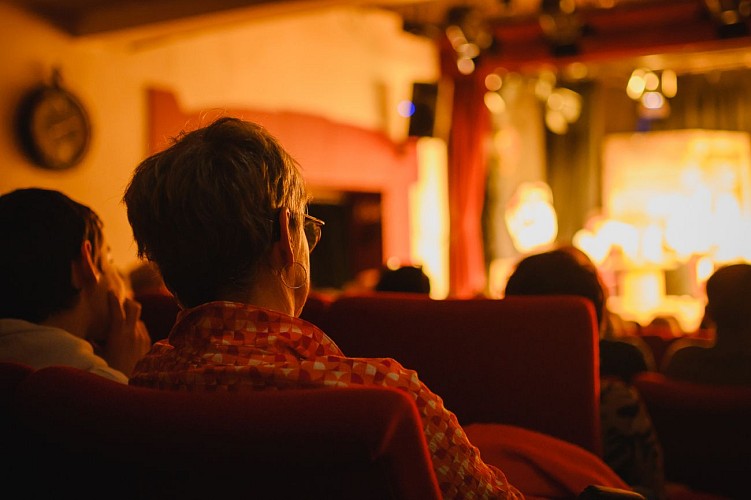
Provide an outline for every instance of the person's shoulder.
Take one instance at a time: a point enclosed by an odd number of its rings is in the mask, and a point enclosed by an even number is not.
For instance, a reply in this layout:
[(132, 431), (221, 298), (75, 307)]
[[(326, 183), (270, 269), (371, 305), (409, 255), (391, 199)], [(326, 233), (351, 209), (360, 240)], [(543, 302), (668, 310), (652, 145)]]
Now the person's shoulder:
[(30, 322), (25, 320), (9, 318), (0, 319), (0, 337), (3, 337), (7, 342), (22, 343), (30, 345), (37, 345), (41, 347), (54, 342), (54, 346), (48, 345), (46, 349), (52, 351), (63, 346), (79, 346), (83, 344), (89, 345), (86, 341), (60, 328), (48, 326)]

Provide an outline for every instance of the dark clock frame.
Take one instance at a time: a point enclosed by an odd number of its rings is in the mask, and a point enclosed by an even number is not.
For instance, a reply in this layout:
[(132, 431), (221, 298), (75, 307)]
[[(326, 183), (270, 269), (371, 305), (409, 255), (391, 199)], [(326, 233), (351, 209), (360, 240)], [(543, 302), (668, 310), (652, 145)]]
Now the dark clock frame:
[[(15, 124), (16, 130), (22, 150), (33, 163), (43, 168), (54, 170), (64, 170), (72, 167), (81, 162), (88, 150), (91, 139), (91, 122), (85, 107), (75, 95), (63, 88), (56, 81), (51, 85), (43, 84), (29, 90), (22, 98), (17, 110)], [(57, 130), (68, 121), (73, 126), (61, 135)]]

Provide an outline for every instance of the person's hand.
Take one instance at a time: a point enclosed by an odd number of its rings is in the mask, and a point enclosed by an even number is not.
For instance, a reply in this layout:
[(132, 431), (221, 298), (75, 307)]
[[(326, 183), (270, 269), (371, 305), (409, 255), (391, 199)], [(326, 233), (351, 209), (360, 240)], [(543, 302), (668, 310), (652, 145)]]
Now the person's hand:
[(110, 366), (130, 377), (137, 362), (141, 358), (147, 353), (151, 345), (151, 339), (145, 324), (140, 320), (141, 304), (127, 297), (122, 304), (115, 293), (111, 291), (108, 295), (111, 321), (110, 329), (104, 349), (104, 357)]

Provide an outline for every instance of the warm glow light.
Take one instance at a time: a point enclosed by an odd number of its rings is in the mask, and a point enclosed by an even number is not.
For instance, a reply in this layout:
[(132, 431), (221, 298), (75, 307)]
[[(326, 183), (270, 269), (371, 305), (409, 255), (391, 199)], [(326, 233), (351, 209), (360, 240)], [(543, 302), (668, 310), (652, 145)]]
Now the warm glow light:
[(641, 98), (641, 101), (645, 108), (653, 110), (659, 109), (663, 107), (665, 103), (665, 99), (661, 93), (652, 91), (644, 93)]
[(551, 70), (545, 70), (541, 71), (535, 84), (535, 93), (538, 99), (545, 102), (555, 87), (557, 79), (555, 73)]
[(395, 256), (392, 256), (387, 259), (386, 263), (386, 267), (391, 270), (396, 270), (400, 268), (402, 264), (401, 259)]
[(560, 111), (548, 110), (545, 115), (545, 122), (546, 126), (550, 131), (559, 135), (565, 134), (568, 130), (569, 126), (568, 122)]
[(520, 185), (506, 206), (505, 217), (507, 228), (516, 249), (522, 253), (526, 253), (549, 246), (556, 238), (558, 229), (556, 213), (552, 203), (552, 192), (549, 186), (542, 182), (528, 182)]
[(410, 211), (410, 223), (411, 259), (413, 264), (421, 264), (425, 273), (431, 280), (431, 298), (439, 299), (448, 296), (449, 288), (449, 268), (448, 257), (449, 237), (448, 233), (449, 221), (447, 175), (447, 154), (445, 142), (440, 138), (423, 137), (418, 140), (418, 181), (410, 189), (409, 195)]
[(655, 224), (651, 224), (640, 230), (638, 257), (637, 262), (641, 265), (649, 263), (660, 263), (665, 260), (665, 256), (662, 250), (662, 233), (659, 227)]
[(641, 96), (645, 90), (646, 84), (644, 77), (644, 71), (640, 69), (635, 69), (632, 73), (627, 85), (627, 94), (630, 98), (634, 100), (638, 100)]
[(569, 123), (573, 123), (577, 121), (581, 112), (581, 102), (582, 100), (581, 95), (569, 89), (563, 88), (556, 89), (556, 93), (560, 94), (562, 98), (562, 105), (560, 109), (561, 112), (565, 118)]
[(456, 25), (449, 25), (445, 31), (448, 39), (452, 45), (453, 48), (457, 51), (460, 46), (467, 43), (467, 40), (462, 29)]
[(708, 257), (703, 257), (698, 259), (696, 263), (696, 274), (697, 280), (703, 283), (709, 278), (714, 271), (714, 262)]
[(502, 86), (503, 82), (501, 76), (496, 73), (491, 73), (486, 76), (485, 81), (485, 85), (487, 90), (492, 92), (496, 92), (500, 90)]
[[(612, 310), (627, 319), (646, 324), (657, 315), (673, 315), (687, 332), (695, 330), (701, 319), (705, 298), (699, 290), (708, 276), (721, 264), (739, 260), (751, 262), (751, 150), (748, 133), (681, 129), (677, 131), (634, 134), (618, 134), (606, 138), (603, 177), (603, 213), (587, 223), (587, 227), (575, 236), (574, 244), (589, 254), (603, 271), (617, 276), (617, 287), (609, 302)], [(665, 294), (665, 271), (682, 267), (693, 282), (685, 284), (693, 295), (669, 296)]]
[(580, 62), (574, 62), (565, 67), (565, 71), (569, 78), (576, 80), (581, 80), (587, 77), (588, 73), (588, 69), (586, 65)]
[(661, 83), (662, 94), (668, 98), (674, 98), (677, 94), (677, 77), (675, 72), (667, 69), (662, 72)]
[(495, 258), (490, 264), (488, 272), (488, 288), (487, 292), (489, 297), (499, 299), (504, 297), (506, 284), (518, 260), (516, 257)]
[(487, 108), (494, 114), (499, 114), (503, 113), (506, 109), (506, 104), (502, 97), (499, 93), (495, 92), (486, 92), (484, 96), (484, 101)]
[(632, 270), (621, 275), (619, 282), (619, 289), (623, 291), (622, 295), (622, 308), (626, 310), (641, 323), (648, 323), (652, 316), (663, 300), (665, 295), (665, 283), (664, 274), (661, 269), (655, 267)]
[(468, 42), (460, 45), (456, 51), (464, 58), (475, 59), (480, 53), (480, 49), (476, 44)]
[(572, 241), (573, 245), (586, 253), (596, 266), (601, 266), (610, 253), (612, 247), (606, 242), (587, 229), (581, 229), (575, 233)]
[(475, 68), (475, 63), (471, 58), (461, 57), (457, 61), (457, 68), (459, 72), (465, 75), (468, 75), (474, 72)]
[(656, 91), (659, 87), (660, 79), (655, 73), (651, 71), (647, 71), (644, 76), (645, 91)]

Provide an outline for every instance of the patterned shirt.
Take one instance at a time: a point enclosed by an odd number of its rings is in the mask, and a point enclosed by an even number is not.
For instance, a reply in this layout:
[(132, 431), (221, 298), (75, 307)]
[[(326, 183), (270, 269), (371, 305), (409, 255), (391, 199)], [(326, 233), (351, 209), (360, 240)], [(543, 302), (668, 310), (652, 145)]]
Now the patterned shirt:
[(138, 363), (130, 380), (131, 385), (174, 390), (277, 390), (291, 388), (344, 387), (356, 385), (374, 385), (398, 388), (410, 394), (415, 400), (421, 417), (435, 472), (444, 498), (479, 498), (523, 498), (522, 494), (510, 484), (499, 469), (482, 461), (478, 449), (469, 442), (455, 415), (444, 407), (442, 399), (427, 388), (418, 378), (416, 372), (405, 368), (391, 358), (351, 358), (344, 355), (331, 339), (315, 326), (303, 320), (274, 311), (233, 302), (211, 302), (180, 313), (169, 338), (155, 343), (150, 352)]

